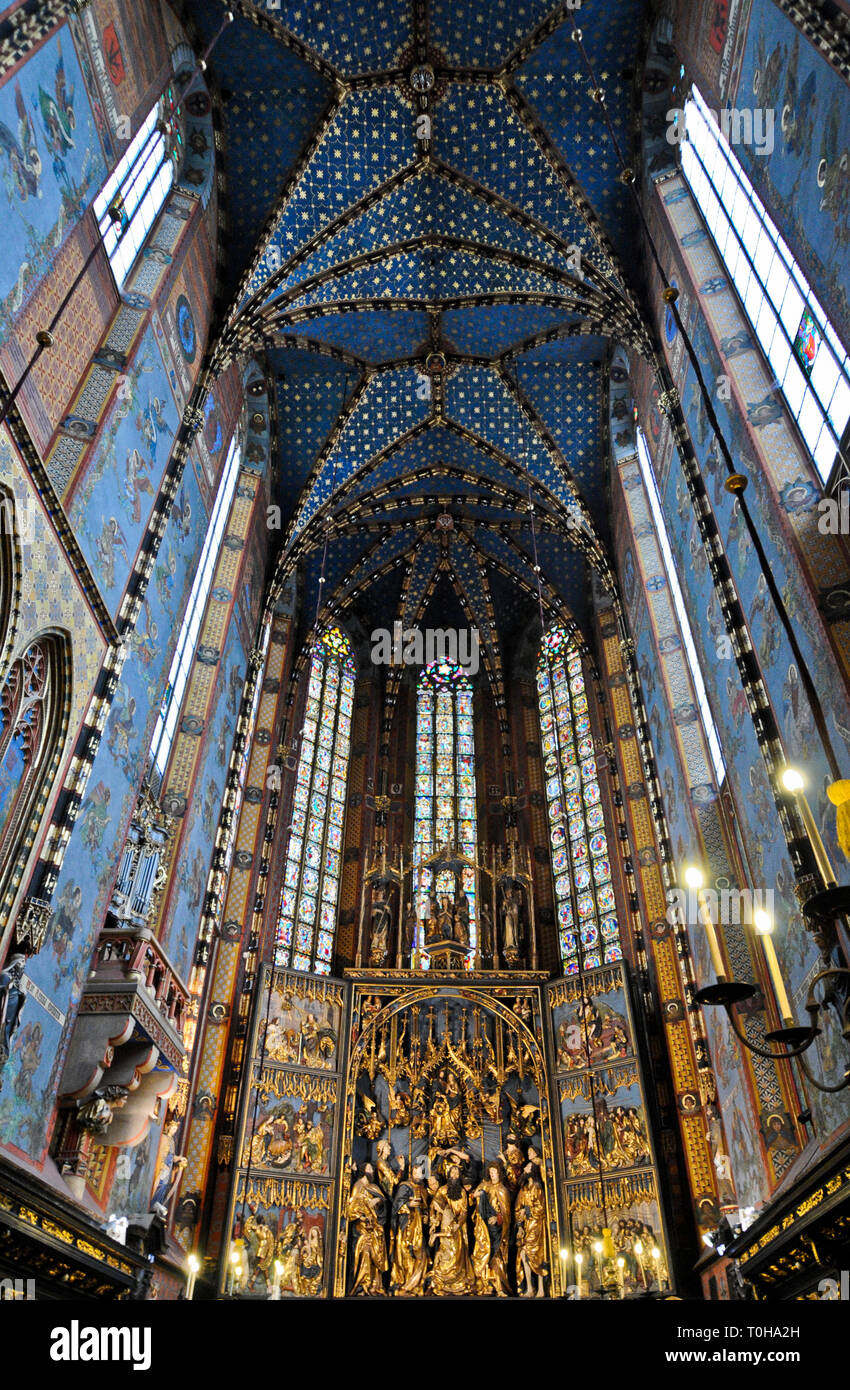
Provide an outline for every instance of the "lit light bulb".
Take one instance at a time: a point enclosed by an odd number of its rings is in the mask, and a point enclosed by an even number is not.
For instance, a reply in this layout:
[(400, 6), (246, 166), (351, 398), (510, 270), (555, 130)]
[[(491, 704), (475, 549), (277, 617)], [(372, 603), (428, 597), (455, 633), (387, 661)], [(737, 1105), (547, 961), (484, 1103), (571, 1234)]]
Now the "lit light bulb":
[(621, 1270), (625, 1265), (625, 1259), (621, 1256), (617, 1258), (617, 1265)]
[(569, 1250), (566, 1248), (562, 1248), (560, 1251), (560, 1258), (563, 1260), (567, 1260), (569, 1256)]
[(774, 926), (771, 916), (763, 909), (757, 909), (753, 915), (753, 922), (756, 933), (760, 935), (771, 935)]
[(577, 1265), (581, 1266), (583, 1262), (583, 1254), (580, 1252), (576, 1254), (575, 1260)]
[(798, 770), (792, 767), (786, 767), (782, 775), (782, 782), (785, 789), (791, 792), (798, 792), (802, 790), (805, 784), (803, 777)]
[(602, 1241), (595, 1241), (593, 1247), (596, 1254), (601, 1254), (603, 1249)]
[(643, 1246), (641, 1241), (637, 1240), (633, 1247), (635, 1254), (639, 1256), (643, 1253)]
[(704, 877), (700, 869), (694, 865), (690, 865), (685, 868), (684, 875), (685, 881), (688, 887), (694, 889), (700, 889), (703, 885), (704, 881)]
[(656, 1260), (660, 1258), (660, 1251), (657, 1246), (653, 1246), (652, 1251), (652, 1257)]
[(194, 1254), (189, 1254), (187, 1262), (190, 1270), (196, 1273), (200, 1267), (200, 1263), (198, 1259)]

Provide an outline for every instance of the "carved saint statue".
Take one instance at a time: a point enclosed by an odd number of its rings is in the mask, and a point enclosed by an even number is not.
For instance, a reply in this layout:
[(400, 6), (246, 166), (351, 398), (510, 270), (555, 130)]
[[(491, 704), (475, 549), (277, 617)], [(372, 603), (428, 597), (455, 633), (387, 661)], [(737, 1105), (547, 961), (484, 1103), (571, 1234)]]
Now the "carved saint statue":
[(428, 1256), (426, 1230), (427, 1220), (427, 1205), (426, 1192), (423, 1182), (424, 1170), (421, 1164), (416, 1165), (410, 1178), (406, 1177), (407, 1162), (403, 1154), (398, 1158), (399, 1180), (392, 1206), (391, 1224), (393, 1235), (393, 1254), (390, 1285), (395, 1294), (403, 1296), (422, 1296), (425, 1291), (425, 1280), (428, 1269)]
[(550, 1274), (546, 1258), (546, 1230), (545, 1201), (539, 1171), (539, 1160), (533, 1147), (529, 1149), (529, 1160), (524, 1171), (524, 1179), (517, 1195), (515, 1207), (516, 1235), (516, 1270), (518, 1290), (521, 1296), (535, 1297), (534, 1283), (535, 1277), (537, 1281), (536, 1297), (541, 1298), (545, 1296), (545, 1278)]
[(480, 947), (482, 959), (491, 959), (494, 954), (494, 935), (491, 911), (486, 901), (481, 903), (480, 912)]
[(415, 905), (408, 902), (404, 919), (402, 941), (402, 956), (405, 963), (412, 965), (413, 958), (417, 943), (418, 921)]
[(486, 1177), (473, 1195), (475, 1205), (474, 1216), (474, 1240), (473, 1263), (478, 1294), (482, 1296), (494, 1293), (501, 1298), (510, 1294), (508, 1271), (509, 1246), (511, 1219), (511, 1200), (509, 1191), (503, 1179), (501, 1164), (496, 1162), (488, 1165)]
[(520, 960), (521, 936), (520, 916), (522, 903), (521, 893), (518, 887), (512, 886), (504, 891), (503, 898), (503, 949), (505, 958), (510, 964)]
[(370, 950), (369, 964), (373, 967), (379, 967), (387, 964), (390, 947), (390, 934), (392, 923), (391, 909), (387, 897), (387, 890), (382, 886), (377, 886), (373, 892), (371, 913)]
[(22, 953), (14, 953), (8, 960), (0, 973), (0, 1070), (4, 1066), (10, 1054), (12, 1039), (17, 1029), (26, 998), (26, 993), (22, 978), (27, 958)]
[(449, 1149), (461, 1142), (463, 1135), (462, 1102), (461, 1088), (456, 1075), (451, 1071), (442, 1073), (434, 1090), (431, 1103), (430, 1128), (432, 1146), (436, 1149)]
[(470, 942), (470, 909), (469, 900), (461, 884), (455, 899), (455, 938), (460, 946), (468, 949)]
[(429, 894), (429, 913), (426, 931), (426, 944), (439, 939), (440, 933), (440, 908), (436, 893), (432, 890)]
[(399, 1174), (392, 1168), (392, 1151), (390, 1141), (382, 1138), (376, 1145), (377, 1167), (377, 1181), (386, 1198), (391, 1202), (393, 1197), (394, 1191), (399, 1179)]
[(157, 1156), (156, 1173), (149, 1209), (166, 1218), (169, 1202), (175, 1191), (183, 1170), (188, 1162), (187, 1158), (176, 1153), (176, 1141), (175, 1136), (180, 1123), (179, 1115), (173, 1114), (168, 1117), (163, 1127)]
[(345, 1213), (353, 1230), (354, 1240), (352, 1266), (354, 1271), (350, 1294), (380, 1295), (384, 1293), (382, 1276), (388, 1267), (386, 1240), (383, 1227), (386, 1213), (386, 1202), (380, 1188), (374, 1183), (374, 1171), (371, 1164), (366, 1164), (352, 1185)]
[(469, 1251), (468, 1226), (468, 1196), (462, 1183), (460, 1166), (453, 1164), (448, 1168), (446, 1183), (436, 1191), (431, 1202), (430, 1215), (430, 1246), (435, 1250), (431, 1276), (433, 1291), (437, 1296), (460, 1297), (475, 1293), (476, 1281)]
[(443, 895), (440, 901), (440, 908), (438, 916), (439, 939), (449, 941), (454, 939), (454, 914), (452, 902), (448, 895)]

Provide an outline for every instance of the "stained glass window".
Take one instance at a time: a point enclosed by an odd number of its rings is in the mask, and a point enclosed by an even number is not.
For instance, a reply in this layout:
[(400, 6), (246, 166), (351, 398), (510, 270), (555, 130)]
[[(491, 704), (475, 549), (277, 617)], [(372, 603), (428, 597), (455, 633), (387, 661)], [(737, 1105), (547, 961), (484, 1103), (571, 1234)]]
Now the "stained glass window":
[(306, 699), (276, 940), (275, 963), (321, 974), (330, 973), (340, 888), (345, 804), (353, 708), (355, 666), (348, 638), (336, 627), (323, 632), (314, 644), (310, 661)]
[[(477, 818), (472, 684), (457, 664), (437, 660), (424, 668), (418, 681), (415, 781), (413, 867), (420, 929), (420, 954), (424, 946), (424, 921), (428, 916), (430, 892), (454, 898), (457, 883), (452, 869), (441, 870), (435, 875), (425, 862), (444, 846), (475, 863), (477, 852)], [(477, 940), (477, 909), (475, 872), (473, 867), (461, 866), (461, 879), (470, 905), (470, 944), (474, 947)], [(423, 965), (427, 965), (427, 956), (421, 956)]]
[(544, 635), (537, 671), (541, 740), (560, 951), (565, 975), (571, 975), (622, 959), (622, 954), (596, 759), (581, 659), (571, 637), (562, 626), (554, 626)]
[[(177, 95), (170, 85), (162, 99), (154, 106), (94, 202), (94, 210), (118, 288), (122, 287), (172, 186), (176, 167), (182, 155), (182, 139), (177, 118)], [(120, 196), (122, 216), (120, 225), (113, 224), (108, 211), (116, 195)]]
[(687, 138), (682, 145), (682, 168), (738, 295), (822, 480), (829, 478), (850, 413), (850, 356), (788, 246), (757, 194), (728, 140), (696, 87), (685, 108)]

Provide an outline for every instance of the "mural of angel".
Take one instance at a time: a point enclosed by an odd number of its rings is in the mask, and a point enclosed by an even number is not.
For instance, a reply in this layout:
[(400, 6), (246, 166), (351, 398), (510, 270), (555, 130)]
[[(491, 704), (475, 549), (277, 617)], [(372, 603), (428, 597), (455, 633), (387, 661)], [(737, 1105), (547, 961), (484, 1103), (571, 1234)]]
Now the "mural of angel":
[(127, 540), (115, 516), (111, 516), (108, 520), (101, 516), (102, 530), (95, 540), (95, 550), (97, 563), (107, 591), (115, 587), (115, 554), (119, 551), (129, 571), (131, 564)]
[(64, 60), (60, 40), (57, 44), (57, 61), (55, 71), (54, 92), (48, 94), (40, 84), (38, 92), (38, 103), (48, 147), (55, 158), (54, 169), (57, 161), (63, 161), (63, 156), (75, 147), (74, 134), (77, 124), (74, 108), (74, 87), (67, 84)]
[(137, 448), (133, 447), (128, 450), (125, 468), (125, 482), (124, 487), (125, 497), (132, 515), (133, 521), (138, 524), (141, 520), (141, 497), (143, 493), (151, 497), (155, 495), (154, 488), (149, 478), (145, 474), (150, 465), (145, 461)]
[(125, 686), (119, 686), (109, 720), (106, 743), (115, 760), (120, 764), (127, 775), (131, 775), (133, 768), (133, 755), (138, 734), (136, 723), (137, 706), (135, 697), (130, 695)]
[(8, 171), (14, 191), (19, 200), (25, 203), (31, 197), (38, 198), (42, 196), (41, 186), (42, 162), (37, 146), (35, 129), (26, 108), (20, 82), (16, 81), (14, 85), (15, 104), (18, 117), (17, 131), (13, 132), (4, 122), (0, 121), (0, 147), (8, 159)]
[(111, 789), (101, 778), (83, 801), (81, 809), (81, 833), (82, 843), (93, 852), (101, 849), (105, 832), (109, 823), (109, 807), (111, 799)]

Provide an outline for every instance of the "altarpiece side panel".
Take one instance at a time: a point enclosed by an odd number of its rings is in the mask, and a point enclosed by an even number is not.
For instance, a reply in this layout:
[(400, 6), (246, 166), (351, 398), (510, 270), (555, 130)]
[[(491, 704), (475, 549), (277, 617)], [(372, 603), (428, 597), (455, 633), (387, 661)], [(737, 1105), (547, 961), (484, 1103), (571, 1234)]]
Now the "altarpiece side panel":
[(251, 1298), (320, 1297), (327, 1293), (327, 1271), (332, 1245), (331, 1219), (334, 1192), (346, 985), (331, 979), (265, 967), (261, 977), (240, 1126), (238, 1157), (229, 1217), (230, 1243), (228, 1264), (223, 1277), (225, 1292)]
[(650, 1138), (651, 1130), (625, 967), (620, 963), (551, 983), (546, 990), (554, 1057), (553, 1104), (557, 1119), (566, 1272), (574, 1297), (633, 1296), (669, 1287), (669, 1265), (659, 1199), (658, 1172)]

